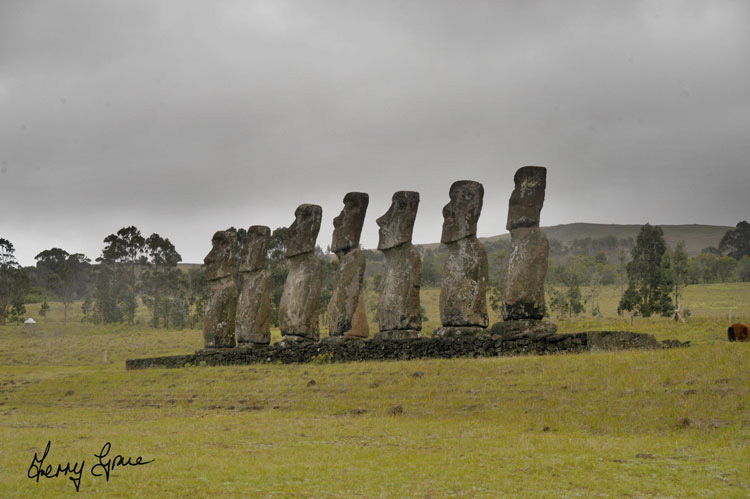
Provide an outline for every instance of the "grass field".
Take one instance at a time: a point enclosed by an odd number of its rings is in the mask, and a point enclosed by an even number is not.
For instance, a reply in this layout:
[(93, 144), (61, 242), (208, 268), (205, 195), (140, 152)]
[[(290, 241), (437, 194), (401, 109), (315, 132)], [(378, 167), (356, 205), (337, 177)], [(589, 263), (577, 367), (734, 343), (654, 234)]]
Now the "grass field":
[[(750, 320), (750, 284), (688, 286), (684, 300), (692, 313), (685, 325), (661, 318), (636, 318), (633, 325), (613, 312), (618, 290), (605, 288), (599, 297), (603, 317), (558, 321), (562, 330), (625, 329), (655, 333), (660, 338), (691, 339), (693, 346), (686, 349), (553, 356), (307, 365), (276, 365), (124, 371), (125, 358), (187, 353), (203, 346), (200, 331), (158, 331), (145, 326), (91, 326), (73, 320), (63, 327), (58, 303), (36, 327), (0, 326), (0, 496), (9, 497), (75, 495), (74, 483), (64, 477), (35, 480), (26, 477), (35, 452), (41, 456), (48, 441), (52, 442), (45, 466), (85, 460), (80, 496), (141, 497), (170, 496), (432, 497), (561, 496), (690, 496), (747, 497), (750, 493), (750, 396), (747, 379), (750, 345), (725, 342), (728, 310), (736, 320)], [(111, 452), (155, 461), (142, 467), (116, 467), (107, 481), (90, 473), (104, 442), (111, 442)], [(438, 325), (437, 290), (423, 290), (428, 328)]]

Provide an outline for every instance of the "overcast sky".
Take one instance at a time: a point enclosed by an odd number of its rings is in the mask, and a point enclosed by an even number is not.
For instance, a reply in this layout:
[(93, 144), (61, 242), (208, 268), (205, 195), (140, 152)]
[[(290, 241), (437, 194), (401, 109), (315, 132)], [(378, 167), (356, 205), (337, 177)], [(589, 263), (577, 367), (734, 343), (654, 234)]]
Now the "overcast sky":
[(749, 1), (427, 1), (126, 1), (118, 2), (1, 0), (0, 17), (0, 236), (13, 242), (20, 263), (30, 265), (38, 252), (55, 246), (97, 258), (105, 236), (128, 224), (170, 238), (186, 262), (202, 262), (214, 230), (260, 224), (274, 228), (291, 224), (297, 204), (314, 203), (324, 207), (319, 246), (330, 245), (333, 220), (347, 191), (368, 191), (371, 200), (361, 242), (368, 248), (377, 245), (376, 219), (387, 210), (394, 190), (415, 190), (422, 193), (413, 242), (438, 242), (450, 183), (460, 179), (475, 179), (485, 185), (484, 211), (479, 223), (480, 237), (504, 233), (514, 170), (527, 164), (548, 167), (548, 184), (542, 226), (574, 222), (732, 225), (750, 217), (750, 11)]

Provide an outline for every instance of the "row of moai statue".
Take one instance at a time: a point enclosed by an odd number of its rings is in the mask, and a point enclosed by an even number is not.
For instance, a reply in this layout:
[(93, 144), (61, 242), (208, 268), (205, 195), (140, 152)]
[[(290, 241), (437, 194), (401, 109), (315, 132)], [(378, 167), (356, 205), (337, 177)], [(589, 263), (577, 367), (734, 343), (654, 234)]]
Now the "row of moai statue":
[[(233, 229), (214, 233), (211, 252), (205, 257), (206, 279), (211, 283), (211, 293), (205, 309), (203, 328), (206, 348), (231, 348), (237, 345), (266, 345), (270, 343), (271, 280), (265, 262), (271, 231), (266, 226), (251, 226), (240, 251), (239, 266), (241, 289), (234, 282), (233, 273), (238, 243)], [(440, 314), (442, 326), (432, 334), (438, 337), (479, 334), (489, 326), (486, 298), (488, 267), (486, 251), (476, 235), (484, 194), (483, 184), (468, 180), (454, 182), (449, 191), (450, 202), (442, 209), (444, 219), (441, 240), (449, 249), (443, 272), (440, 296)], [(511, 247), (503, 289), (503, 321), (540, 321), (545, 310), (543, 285), (547, 269), (548, 241), (538, 225), (547, 185), (545, 167), (528, 166), (519, 169), (514, 176), (515, 188), (510, 198), (506, 229), (511, 233)], [(422, 329), (420, 299), (421, 257), (411, 241), (419, 200), (419, 192), (398, 191), (393, 196), (389, 210), (376, 221), (379, 228), (378, 249), (385, 255), (385, 267), (380, 290), (377, 318), (379, 330), (375, 338), (396, 339), (417, 337)], [(322, 207), (304, 203), (295, 210), (295, 222), (289, 227), (286, 253), (289, 269), (279, 307), (279, 322), (283, 343), (314, 342), (320, 339), (318, 306), (322, 283), (321, 262), (314, 253), (322, 218)], [(330, 341), (368, 338), (369, 332), (363, 296), (363, 284), (366, 262), (359, 243), (369, 199), (367, 193), (351, 192), (344, 197), (344, 208), (335, 219), (331, 248), (339, 260), (327, 313)]]

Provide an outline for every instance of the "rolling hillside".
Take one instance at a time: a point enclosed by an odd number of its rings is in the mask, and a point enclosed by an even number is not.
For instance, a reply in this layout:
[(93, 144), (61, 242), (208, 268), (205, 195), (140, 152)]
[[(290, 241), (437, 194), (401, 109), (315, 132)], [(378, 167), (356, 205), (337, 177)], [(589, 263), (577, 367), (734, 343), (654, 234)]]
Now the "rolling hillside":
[[(726, 232), (734, 227), (726, 226), (689, 224), (685, 225), (661, 225), (667, 244), (673, 248), (679, 241), (684, 241), (688, 255), (693, 256), (699, 254), (702, 249), (709, 246), (718, 246), (721, 239)], [(573, 223), (541, 228), (549, 239), (556, 239), (565, 244), (577, 239), (590, 238), (594, 239), (612, 235), (619, 239), (631, 237), (635, 240), (642, 225), (595, 224), (591, 223)], [(510, 238), (510, 234), (507, 233), (479, 239), (483, 241), (491, 241)], [(440, 245), (436, 243), (423, 246), (429, 249)]]

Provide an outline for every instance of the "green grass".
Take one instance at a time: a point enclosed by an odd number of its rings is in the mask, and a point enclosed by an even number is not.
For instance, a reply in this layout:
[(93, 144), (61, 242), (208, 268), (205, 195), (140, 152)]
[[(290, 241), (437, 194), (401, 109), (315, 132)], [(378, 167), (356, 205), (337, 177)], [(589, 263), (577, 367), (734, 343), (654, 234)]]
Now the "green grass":
[[(750, 495), (750, 401), (746, 367), (750, 364), (750, 344), (726, 343), (726, 306), (735, 307), (735, 318), (748, 311), (748, 285), (693, 287), (693, 316), (683, 325), (659, 318), (637, 318), (633, 327), (676, 339), (692, 339), (696, 345), (687, 349), (527, 357), (306, 365), (270, 365), (124, 371), (125, 358), (192, 352), (203, 345), (199, 330), (165, 331), (143, 326), (94, 326), (59, 322), (58, 305), (35, 328), (0, 326), (0, 494), (10, 497), (74, 495), (73, 483), (61, 477), (36, 483), (25, 476), (33, 455), (51, 441), (50, 464), (87, 460), (80, 495), (121, 497), (202, 496), (402, 497), (591, 496), (690, 496), (745, 497)], [(156, 460), (145, 467), (116, 469), (109, 482), (90, 476), (95, 453), (109, 440), (114, 453)], [(560, 329), (626, 328), (630, 322), (605, 313), (604, 318), (564, 321)], [(437, 290), (424, 290), (423, 299), (431, 323), (438, 323)], [(403, 414), (391, 415), (395, 406), (402, 406)]]

